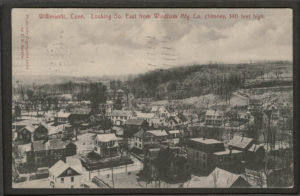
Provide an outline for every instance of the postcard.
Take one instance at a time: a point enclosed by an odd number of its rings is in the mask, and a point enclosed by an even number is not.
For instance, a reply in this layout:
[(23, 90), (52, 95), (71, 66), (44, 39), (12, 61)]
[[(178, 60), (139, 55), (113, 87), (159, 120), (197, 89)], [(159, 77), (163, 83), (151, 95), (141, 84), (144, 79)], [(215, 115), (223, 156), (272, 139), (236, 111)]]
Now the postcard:
[(179, 188), (183, 189), (200, 188), (294, 188), (293, 123), (293, 10), (285, 8), (257, 9), (166, 8), (14, 8), (11, 15), (12, 31), (12, 189), (19, 189), (118, 189), (123, 188), (140, 189)]

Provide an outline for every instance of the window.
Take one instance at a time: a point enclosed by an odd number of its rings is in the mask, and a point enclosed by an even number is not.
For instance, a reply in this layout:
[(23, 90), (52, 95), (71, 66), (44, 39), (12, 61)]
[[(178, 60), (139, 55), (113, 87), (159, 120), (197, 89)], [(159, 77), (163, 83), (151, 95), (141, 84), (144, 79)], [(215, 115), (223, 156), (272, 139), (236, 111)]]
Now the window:
[(64, 183), (64, 178), (61, 178), (61, 183)]
[(71, 188), (74, 188), (73, 184), (72, 186), (71, 184)]
[(72, 170), (70, 168), (67, 172), (67, 174), (72, 174)]
[(206, 159), (206, 154), (203, 154), (203, 159)]
[(74, 182), (74, 177), (71, 177), (71, 182)]

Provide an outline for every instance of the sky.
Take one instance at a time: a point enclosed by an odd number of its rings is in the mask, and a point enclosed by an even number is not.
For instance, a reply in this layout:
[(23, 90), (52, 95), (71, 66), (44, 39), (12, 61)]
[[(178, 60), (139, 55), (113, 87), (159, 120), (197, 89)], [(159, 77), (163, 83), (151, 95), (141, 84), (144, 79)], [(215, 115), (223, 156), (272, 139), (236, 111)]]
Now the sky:
[[(12, 9), (12, 63), (13, 75), (59, 75), (82, 76), (101, 76), (137, 74), (156, 69), (211, 63), (236, 63), (263, 60), (293, 60), (292, 47), (292, 9), (286, 9)], [(39, 19), (40, 14), (59, 15), (64, 14), (67, 19)], [(177, 19), (154, 18), (154, 13), (176, 15)], [(111, 15), (112, 19), (92, 19), (90, 15)], [(148, 19), (140, 19), (139, 14), (152, 16)], [(229, 14), (238, 14), (238, 19), (230, 19)], [(126, 18), (126, 14), (136, 15), (136, 19)], [(75, 16), (83, 15), (86, 19), (71, 19)], [(190, 19), (180, 18), (181, 14), (190, 15)], [(25, 42), (21, 41), (22, 26), (25, 37)], [(254, 19), (252, 15), (263, 16), (260, 20)], [(122, 19), (114, 19), (114, 14), (120, 15)], [(250, 18), (240, 18), (249, 14)], [(218, 15), (222, 18), (211, 18)], [(200, 15), (201, 18), (192, 18)], [(204, 18), (209, 14), (210, 18)], [(219, 15), (225, 15), (225, 19)]]

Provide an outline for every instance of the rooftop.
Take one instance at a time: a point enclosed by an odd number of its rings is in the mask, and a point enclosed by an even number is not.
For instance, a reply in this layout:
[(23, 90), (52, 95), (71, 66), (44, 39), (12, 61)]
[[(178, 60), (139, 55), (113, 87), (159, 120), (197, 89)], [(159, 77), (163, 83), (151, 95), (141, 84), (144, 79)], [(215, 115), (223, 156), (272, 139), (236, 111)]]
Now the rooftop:
[(237, 147), (243, 149), (248, 147), (249, 145), (253, 140), (254, 139), (246, 137), (240, 136), (234, 136), (232, 140), (229, 140), (231, 141), (227, 144), (230, 146)]
[(223, 142), (213, 139), (199, 138), (192, 138), (189, 140), (196, 142), (207, 144), (218, 144)]
[(111, 116), (131, 116), (132, 112), (128, 110), (113, 110)]
[(44, 140), (40, 140), (38, 141), (33, 141), (32, 144), (33, 146), (33, 150), (34, 152), (38, 151), (42, 151), (47, 150), (46, 142)]
[(74, 170), (79, 174), (80, 174), (80, 171), (77, 171), (77, 169), (67, 164), (61, 160), (60, 160), (54, 164), (49, 170), (55, 177), (58, 177), (65, 171), (69, 168), (73, 169)]
[(185, 183), (184, 184), (184, 188), (229, 188), (233, 186), (236, 181), (240, 180), (244, 182), (243, 184), (246, 186), (247, 182), (240, 176), (242, 175), (235, 174), (219, 168), (215, 168), (207, 177), (203, 177), (193, 176), (191, 180)]
[(137, 125), (141, 126), (144, 122), (144, 120), (142, 119), (129, 119), (124, 123), (127, 125)]
[(53, 149), (64, 149), (66, 144), (66, 142), (65, 142), (60, 139), (51, 139), (53, 140), (48, 140), (48, 147), (50, 150)]
[(149, 133), (150, 133), (154, 135), (155, 136), (159, 136), (157, 137), (162, 136), (167, 136), (168, 135), (165, 130), (150, 130), (146, 132)]
[(68, 118), (70, 115), (70, 113), (62, 112), (58, 112), (57, 115), (57, 117), (62, 118)]
[[(224, 151), (216, 152), (213, 154), (218, 155), (225, 155), (230, 154), (230, 149), (229, 151), (229, 149), (227, 149)], [(242, 151), (236, 150), (232, 150), (232, 152), (231, 153), (234, 154), (242, 153)]]
[(179, 134), (181, 132), (178, 130), (171, 130), (170, 129), (169, 134)]
[(111, 134), (98, 134), (96, 138), (97, 138), (98, 141), (102, 142), (106, 142), (120, 140), (120, 138), (116, 137), (117, 136), (113, 133), (109, 133)]

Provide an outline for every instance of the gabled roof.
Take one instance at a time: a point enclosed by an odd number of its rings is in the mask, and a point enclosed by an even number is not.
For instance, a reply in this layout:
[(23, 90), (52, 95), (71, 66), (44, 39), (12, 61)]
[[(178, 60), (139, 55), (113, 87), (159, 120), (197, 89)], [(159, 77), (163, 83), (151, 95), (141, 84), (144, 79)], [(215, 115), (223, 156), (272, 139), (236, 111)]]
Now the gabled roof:
[(35, 127), (31, 125), (28, 125), (18, 130), (18, 132), (19, 132), (25, 129), (26, 130), (32, 133), (35, 131)]
[(55, 177), (58, 177), (64, 172), (68, 169), (70, 168), (77, 172), (79, 174), (81, 174), (80, 171), (77, 171), (76, 168), (73, 167), (65, 163), (61, 160), (60, 160), (54, 164), (49, 170)]
[(136, 125), (141, 126), (145, 121), (146, 120), (140, 119), (129, 119), (124, 123), (127, 125)]
[(60, 149), (64, 149), (66, 144), (66, 142), (65, 142), (60, 139), (51, 139), (53, 140), (48, 140), (48, 148), (49, 150)]
[(182, 113), (178, 113), (178, 115), (177, 115), (179, 119), (183, 122), (186, 122), (187, 120), (187, 119)]
[(87, 115), (91, 113), (91, 108), (76, 108), (70, 113), (73, 114)]
[(171, 130), (167, 132), (169, 132), (169, 134), (179, 134), (181, 132), (178, 130)]
[(57, 117), (62, 118), (68, 118), (69, 117), (71, 113), (62, 112), (58, 112), (57, 115)]
[(246, 181), (247, 180), (243, 179), (241, 175), (235, 174), (219, 168), (215, 168), (207, 177), (201, 177), (193, 176), (191, 180), (185, 183), (184, 186), (186, 188), (229, 188), (233, 186), (236, 181), (240, 180), (245, 182), (242, 184), (246, 185), (246, 184), (250, 186)]
[(190, 140), (195, 142), (207, 144), (218, 144), (223, 142), (213, 139), (199, 138), (191, 138)]
[(177, 124), (178, 124), (177, 119), (176, 121), (175, 117), (171, 116), (172, 117), (169, 117), (168, 121), (172, 121), (176, 123)]
[(155, 113), (150, 113), (136, 112), (137, 117), (140, 118), (154, 118), (155, 117)]
[(262, 144), (254, 144), (247, 150), (251, 152), (256, 152), (258, 149), (263, 148), (264, 150), (264, 145)]
[(168, 135), (166, 131), (164, 130), (150, 130), (148, 131), (147, 132), (147, 133), (151, 133), (153, 135), (158, 137), (161, 136), (167, 136)]
[(131, 116), (132, 114), (132, 112), (128, 110), (113, 110), (111, 116)]
[[(223, 151), (213, 153), (213, 154), (218, 155), (226, 155), (230, 154), (230, 150), (226, 149), (227, 150)], [(236, 150), (232, 150), (231, 152), (232, 154), (236, 154), (243, 153), (242, 151)]]
[(102, 142), (106, 142), (120, 140), (119, 137), (118, 139), (114, 133), (109, 133), (111, 134), (98, 134), (96, 138), (97, 138), (98, 141)]
[(234, 136), (232, 140), (229, 140), (231, 141), (227, 144), (230, 146), (231, 146), (243, 149), (247, 148), (253, 140), (254, 139), (246, 137), (238, 136)]
[(138, 131), (138, 132), (134, 134), (134, 136), (139, 138), (143, 138), (146, 132), (143, 130), (142, 130)]

